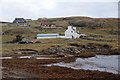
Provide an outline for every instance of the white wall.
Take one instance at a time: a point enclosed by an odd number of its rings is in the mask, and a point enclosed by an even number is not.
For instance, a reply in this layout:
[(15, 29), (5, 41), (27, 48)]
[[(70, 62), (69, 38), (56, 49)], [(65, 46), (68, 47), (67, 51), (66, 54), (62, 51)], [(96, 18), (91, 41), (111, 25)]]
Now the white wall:
[(72, 36), (66, 37), (68, 36), (58, 36), (58, 38), (72, 38)]
[(72, 37), (73, 35), (73, 38), (79, 38), (80, 35), (76, 32), (76, 28), (77, 27), (73, 27), (75, 30), (75, 31), (72, 29), (72, 26), (68, 26), (68, 28), (65, 32), (65, 36), (68, 37)]
[(71, 26), (68, 26), (68, 28), (65, 32), (65, 36), (68, 37), (74, 36), (73, 35), (74, 31)]
[(41, 39), (52, 38), (58, 38), (58, 36), (53, 36), (51, 37), (37, 37), (37, 39)]

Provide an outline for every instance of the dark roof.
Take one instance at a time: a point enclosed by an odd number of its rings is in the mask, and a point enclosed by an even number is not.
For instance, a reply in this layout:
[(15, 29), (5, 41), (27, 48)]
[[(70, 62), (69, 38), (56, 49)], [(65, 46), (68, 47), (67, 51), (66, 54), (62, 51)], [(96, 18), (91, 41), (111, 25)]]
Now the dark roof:
[(38, 18), (38, 20), (41, 20), (43, 18)]
[(25, 19), (25, 21), (32, 21), (32, 19)]
[(24, 23), (25, 21), (25, 19), (23, 18), (14, 18), (16, 19), (12, 22), (15, 23)]
[(24, 20), (24, 18), (15, 18), (15, 20)]

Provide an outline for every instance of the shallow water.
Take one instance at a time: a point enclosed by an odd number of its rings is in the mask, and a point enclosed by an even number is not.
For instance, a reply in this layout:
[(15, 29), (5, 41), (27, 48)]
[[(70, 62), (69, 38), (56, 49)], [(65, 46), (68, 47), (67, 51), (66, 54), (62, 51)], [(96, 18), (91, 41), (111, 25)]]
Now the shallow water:
[(54, 64), (50, 64), (46, 66), (50, 66), (55, 65), (60, 66), (67, 67), (75, 69), (80, 69), (91, 70), (95, 70), (102, 71), (111, 72), (117, 74), (118, 74), (118, 55), (104, 56), (106, 55), (97, 55), (96, 57), (86, 58), (77, 58), (75, 62), (67, 63), (62, 62)]
[(20, 56), (22, 57), (18, 57), (21, 58), (31, 58), (33, 56)]
[(57, 58), (45, 57), (38, 57), (35, 59), (60, 59), (62, 58)]
[[(32, 55), (28, 56), (21, 56), (17, 58), (29, 58), (42, 59), (60, 59), (62, 58), (58, 57), (57, 58), (52, 55)], [(45, 56), (46, 56), (46, 57), (45, 58)], [(49, 56), (49, 57), (48, 58), (48, 56)], [(52, 56), (52, 57), (51, 58), (51, 56)]]
[(0, 57), (0, 59), (12, 59), (12, 57)]

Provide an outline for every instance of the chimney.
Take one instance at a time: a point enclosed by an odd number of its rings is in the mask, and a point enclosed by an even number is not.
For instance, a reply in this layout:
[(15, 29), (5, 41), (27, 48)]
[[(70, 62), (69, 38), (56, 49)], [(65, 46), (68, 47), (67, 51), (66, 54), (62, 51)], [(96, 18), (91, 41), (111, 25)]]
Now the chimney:
[(74, 27), (73, 28), (76, 32), (76, 27)]
[(71, 29), (72, 27), (73, 26), (68, 26), (68, 29)]

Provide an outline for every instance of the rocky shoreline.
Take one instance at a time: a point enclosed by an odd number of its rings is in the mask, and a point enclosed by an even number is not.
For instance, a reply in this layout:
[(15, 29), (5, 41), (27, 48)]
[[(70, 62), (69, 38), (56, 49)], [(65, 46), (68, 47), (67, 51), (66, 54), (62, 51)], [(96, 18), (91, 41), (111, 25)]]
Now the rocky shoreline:
[(96, 54), (99, 55), (118, 55), (120, 54), (120, 50), (118, 49), (113, 49), (112, 46), (111, 46), (107, 44), (101, 45), (103, 44), (93, 43), (89, 43), (85, 45), (74, 43), (70, 43), (68, 47), (60, 46), (61, 45), (51, 47), (51, 48), (44, 49), (41, 51), (33, 49), (29, 49), (25, 48), (21, 49), (23, 48), (14, 51), (15, 53), (13, 54), (35, 54), (42, 55), (40, 54), (47, 55), (51, 55), (53, 54), (61, 56), (72, 55), (77, 56), (75, 57), (79, 56), (77, 57), (81, 57), (85, 58), (83, 57), (87, 58), (87, 55), (91, 57), (95, 56)]
[(119, 55), (120, 51), (120, 50), (116, 49), (113, 50), (112, 48), (113, 47), (106, 44), (104, 45), (92, 43), (88, 43), (87, 45), (79, 45), (74, 43), (72, 44), (68, 44), (72, 47), (66, 48), (60, 46), (53, 48), (49, 48), (41, 51), (43, 52), (40, 53), (45, 54), (52, 54), (61, 53), (74, 54), (74, 55), (84, 53), (90, 54), (91, 53), (102, 55)]
[[(86, 70), (80, 69), (76, 69), (78, 70), (74, 69), (65, 67), (55, 66), (56, 65), (50, 66), (46, 66), (44, 65), (50, 64), (62, 62), (67, 63), (73, 62), (77, 59), (74, 57), (63, 57), (59, 58), (55, 59), (41, 59), (31, 58), (33, 57), (29, 58), (19, 58), (20, 56), (24, 56), (22, 55), (16, 55), (16, 56), (15, 58), (15, 54), (12, 59), (3, 59), (2, 62), (4, 64), (2, 64), (4, 68), (2, 69), (3, 73), (3, 78), (23, 78), (21, 79), (29, 78), (33, 79), (36, 78), (40, 79), (42, 78), (46, 79), (49, 78), (53, 79), (51, 78), (56, 78), (60, 79), (59, 78), (63, 79), (65, 78), (82, 79), (82, 78), (85, 79), (95, 79), (99, 80), (100, 79), (111, 80), (115, 80), (119, 79), (119, 75), (118, 74), (108, 73), (110, 72), (98, 71)], [(45, 55), (41, 55), (41, 57), (45, 57)], [(46, 55), (46, 57), (50, 57), (50, 55)], [(56, 58), (56, 56), (54, 57)], [(12, 55), (11, 56), (12, 58)]]
[[(98, 71), (86, 70), (80, 69), (76, 70), (71, 68), (58, 66), (52, 65), (54, 66), (46, 66), (44, 65), (57, 63), (61, 62), (68, 63), (75, 62), (77, 58), (85, 58), (94, 57), (97, 55), (119, 55), (119, 53), (120, 51), (116, 49), (113, 50), (112, 48), (113, 47), (106, 44), (104, 45), (92, 43), (88, 43), (87, 45), (83, 45), (72, 43), (71, 43), (69, 47), (59, 46), (46, 49), (45, 49), (40, 52), (36, 50), (32, 49), (19, 49), (17, 53), (4, 55), (2, 56), (6, 58), (1, 58), (2, 60), (3, 70), (2, 68), (3, 74), (3, 78), (24, 78), (22, 79), (29, 78), (61, 78), (61, 80), (64, 76), (64, 78), (85, 79), (96, 79), (115, 80), (119, 79), (120, 74), (115, 74), (103, 71)], [(7, 59), (7, 57), (11, 57), (13, 57), (8, 59)]]

